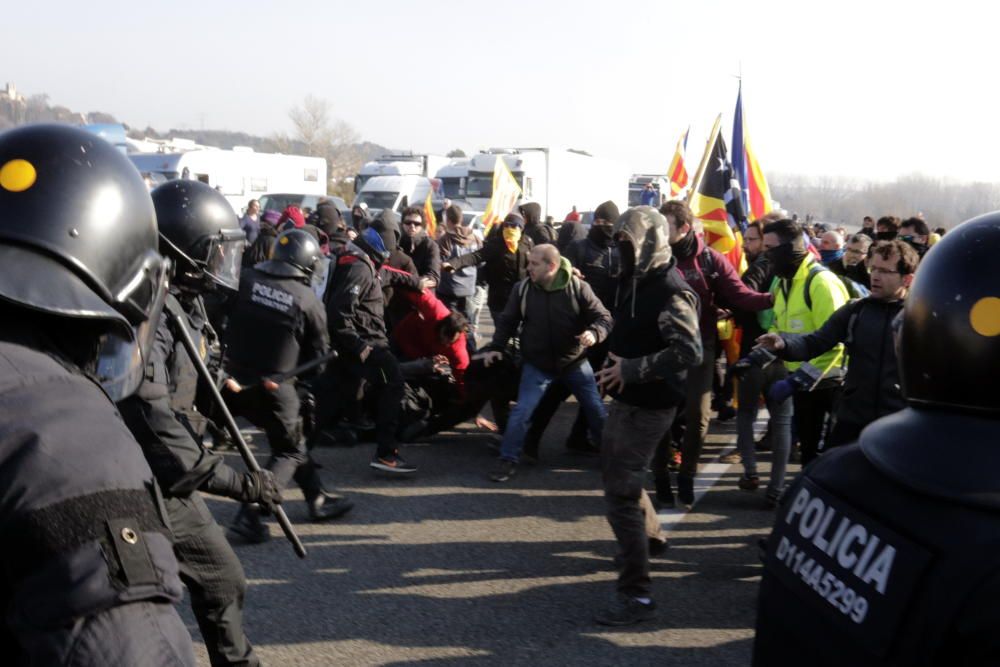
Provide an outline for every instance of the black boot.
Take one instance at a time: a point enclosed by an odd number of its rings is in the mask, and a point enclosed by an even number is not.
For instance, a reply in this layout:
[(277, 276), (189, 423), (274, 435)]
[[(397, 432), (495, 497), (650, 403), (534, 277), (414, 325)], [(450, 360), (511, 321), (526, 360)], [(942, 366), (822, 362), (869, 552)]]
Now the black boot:
[(678, 476), (678, 498), (681, 503), (689, 507), (694, 504), (694, 478), (685, 474), (681, 473)]
[(658, 509), (669, 509), (675, 507), (675, 500), (670, 480), (669, 475), (655, 477), (654, 481), (655, 485), (655, 498), (658, 505)]
[(231, 539), (256, 544), (267, 542), (271, 537), (270, 532), (262, 520), (258, 508), (254, 506), (243, 504), (238, 512), (229, 530)]
[(322, 490), (313, 500), (308, 502), (310, 518), (314, 522), (320, 522), (336, 518), (345, 514), (353, 508), (353, 502), (343, 497), (337, 496)]

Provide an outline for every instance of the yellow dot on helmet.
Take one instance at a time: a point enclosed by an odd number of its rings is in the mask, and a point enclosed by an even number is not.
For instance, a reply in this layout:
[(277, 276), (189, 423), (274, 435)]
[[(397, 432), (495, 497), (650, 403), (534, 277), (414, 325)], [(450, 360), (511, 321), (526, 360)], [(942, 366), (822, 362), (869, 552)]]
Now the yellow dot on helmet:
[(970, 312), (970, 323), (974, 331), (982, 336), (991, 337), (1000, 335), (1000, 298), (996, 297), (985, 297), (978, 300), (973, 306)]
[(285, 245), (289, 243), (289, 241), (288, 237), (281, 237), (283, 238), (279, 239), (279, 243), (282, 245)]
[(29, 188), (35, 183), (37, 175), (35, 167), (29, 162), (23, 159), (14, 159), (5, 163), (0, 169), (0, 187), (12, 192), (21, 192)]

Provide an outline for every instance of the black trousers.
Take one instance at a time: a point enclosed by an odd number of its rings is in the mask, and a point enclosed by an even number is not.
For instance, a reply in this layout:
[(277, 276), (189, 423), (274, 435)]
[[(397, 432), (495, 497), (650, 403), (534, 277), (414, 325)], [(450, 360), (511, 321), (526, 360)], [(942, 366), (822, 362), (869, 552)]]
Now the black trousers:
[(794, 407), (794, 421), (801, 448), (801, 463), (804, 467), (818, 456), (818, 446), (823, 437), (827, 416), (831, 414), (840, 391), (840, 385), (834, 385), (825, 388), (821, 387), (808, 392), (796, 392), (793, 397)]
[(302, 490), (307, 502), (314, 500), (322, 491), (322, 486), (316, 465), (308, 455), (302, 435), (300, 412), (300, 400), (293, 381), (287, 381), (280, 384), (276, 391), (270, 391), (259, 385), (248, 386), (238, 394), (225, 390), (222, 395), (234, 416), (242, 416), (265, 432), (271, 451), (271, 457), (266, 466), (274, 475), (279, 488), (285, 489), (293, 479)]
[(364, 362), (356, 361), (348, 362), (345, 366), (347, 373), (359, 386), (364, 383), (365, 402), (373, 400), (376, 430), (377, 456), (390, 456), (398, 447), (397, 435), (402, 409), (402, 403), (404, 396), (404, 379), (397, 359), (388, 347), (374, 347)]
[(608, 521), (616, 537), (622, 554), (623, 566), (618, 579), (618, 592), (633, 597), (651, 597), (651, 585), (648, 548), (650, 534), (646, 519), (656, 519), (645, 514), (643, 501), (646, 472), (658, 444), (670, 427), (676, 408), (645, 409), (614, 401), (610, 406), (604, 429), (601, 450), (602, 473)]
[(858, 439), (862, 430), (868, 424), (860, 424), (837, 419), (833, 427), (827, 437), (824, 443), (824, 452), (832, 448), (856, 442)]
[(243, 630), (243, 609), (246, 586), (245, 574), (239, 560), (225, 537), (223, 530), (215, 521), (200, 495), (196, 493), (187, 498), (164, 498), (174, 540), (174, 551), (180, 566), (180, 576), (189, 591), (192, 608), (206, 646), (212, 667), (227, 665), (255, 666), (261, 664)]

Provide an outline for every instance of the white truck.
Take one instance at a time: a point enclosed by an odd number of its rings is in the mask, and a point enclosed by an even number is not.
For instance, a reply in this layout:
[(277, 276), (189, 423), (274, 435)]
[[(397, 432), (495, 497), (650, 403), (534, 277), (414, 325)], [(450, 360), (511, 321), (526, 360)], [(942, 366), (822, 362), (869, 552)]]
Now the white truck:
[(176, 138), (156, 152), (132, 153), (128, 156), (139, 171), (154, 178), (170, 180), (176, 178), (198, 180), (220, 190), (238, 214), (244, 210), (248, 202), (266, 193), (283, 192), (322, 196), (327, 193), (327, 164), (324, 158), (293, 155), (258, 153), (247, 147), (236, 147), (230, 150), (202, 146)]
[(622, 212), (627, 208), (630, 173), (626, 166), (617, 162), (595, 157), (579, 151), (551, 148), (495, 148), (475, 154), (470, 161), (466, 192), (466, 199), (474, 211), (484, 211), (492, 194), (493, 172), (497, 159), (503, 159), (522, 189), (522, 196), (517, 203), (536, 202), (541, 206), (543, 221), (546, 216), (552, 216), (556, 222), (563, 221), (574, 205), (585, 221), (600, 203), (612, 199)]
[(422, 207), (428, 194), (431, 192), (435, 210), (440, 209), (442, 204), (440, 192), (435, 189), (435, 183), (429, 178), (417, 175), (394, 175), (392, 176), (376, 176), (368, 179), (352, 203), (352, 207), (362, 203), (366, 204), (370, 213), (374, 215), (385, 208), (400, 213), (408, 206)]
[(449, 158), (440, 155), (426, 154), (401, 153), (384, 155), (363, 165), (354, 180), (354, 194), (360, 193), (367, 181), (372, 178), (379, 176), (404, 176), (411, 175), (415, 176), (434, 177), (438, 170), (448, 164)]

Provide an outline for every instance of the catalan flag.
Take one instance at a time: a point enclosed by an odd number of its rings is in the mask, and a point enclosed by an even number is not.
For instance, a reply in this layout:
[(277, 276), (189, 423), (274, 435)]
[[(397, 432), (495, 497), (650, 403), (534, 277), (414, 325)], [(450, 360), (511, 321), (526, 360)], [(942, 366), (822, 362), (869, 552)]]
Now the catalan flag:
[(437, 238), (437, 222), (432, 203), (432, 196), (433, 192), (429, 191), (425, 200), (423, 208), (423, 216), (425, 220), (425, 226), (428, 236), (433, 240)]
[(690, 127), (688, 128), (679, 140), (676, 147), (675, 154), (667, 171), (667, 176), (670, 183), (670, 191), (671, 197), (676, 197), (688, 186), (688, 175), (684, 161), (684, 156)]
[(501, 222), (513, 209), (522, 191), (502, 157), (498, 155), (494, 167), (492, 190), (492, 194), (482, 218), (486, 234), (488, 234), (495, 223)]
[(733, 169), (741, 189), (743, 207), (751, 220), (756, 220), (772, 210), (770, 191), (762, 170), (751, 147), (747, 131), (742, 100), (742, 84), (740, 83), (735, 113), (732, 138), (733, 144)]
[(746, 268), (742, 250), (742, 233), (746, 223), (738, 182), (734, 176), (723, 136), (720, 131), (721, 115), (715, 122), (699, 171), (699, 178), (689, 198), (689, 204), (694, 216), (702, 221), (706, 244), (722, 253), (739, 272)]

